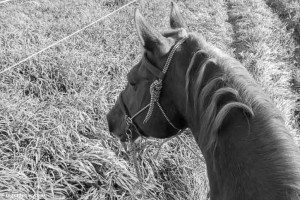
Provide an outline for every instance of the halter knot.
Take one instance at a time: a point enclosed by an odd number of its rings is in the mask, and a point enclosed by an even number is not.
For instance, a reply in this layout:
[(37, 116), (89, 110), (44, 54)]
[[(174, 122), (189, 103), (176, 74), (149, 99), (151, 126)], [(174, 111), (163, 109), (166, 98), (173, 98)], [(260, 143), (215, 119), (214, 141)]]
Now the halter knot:
[(125, 121), (127, 125), (133, 124), (132, 123), (132, 119), (127, 115), (125, 115)]
[(151, 97), (149, 105), (149, 108), (146, 116), (143, 122), (143, 123), (147, 123), (151, 116), (154, 109), (154, 104), (159, 101), (159, 97), (161, 92), (162, 86), (162, 79), (157, 79), (159, 80), (156, 80), (151, 84), (150, 89), (150, 93)]

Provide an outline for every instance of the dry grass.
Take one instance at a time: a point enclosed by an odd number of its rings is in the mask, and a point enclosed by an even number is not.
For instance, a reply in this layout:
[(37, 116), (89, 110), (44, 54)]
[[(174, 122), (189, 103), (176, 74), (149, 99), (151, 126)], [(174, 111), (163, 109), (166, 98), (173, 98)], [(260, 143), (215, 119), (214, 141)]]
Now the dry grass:
[[(149, 140), (140, 147), (138, 161), (144, 180), (144, 187), (147, 192), (142, 195), (136, 188), (137, 177), (132, 163), (122, 148), (118, 140), (108, 134), (105, 115), (114, 103), (119, 93), (126, 83), (125, 75), (139, 56), (141, 50), (133, 23), (133, 13), (137, 6), (156, 27), (164, 29), (168, 26), (170, 1), (155, 0), (151, 1), (141, 0), (139, 5), (135, 4), (59, 45), (46, 51), (33, 59), (0, 76), (0, 200), (5, 194), (7, 199), (16, 199), (17, 195), (24, 199), (149, 199), (154, 196), (158, 199), (206, 199), (207, 185), (205, 165), (190, 151), (174, 139), (164, 145), (158, 157), (155, 157), (159, 140)], [(266, 6), (247, 5), (250, 10), (243, 9), (246, 5), (241, 4), (231, 9), (231, 14), (238, 17), (242, 15), (242, 20), (232, 25), (227, 22), (227, 4), (223, 0), (205, 1), (183, 1), (177, 1), (187, 19), (190, 30), (195, 30), (204, 34), (207, 40), (233, 55), (233, 49), (237, 46), (233, 39), (243, 47), (235, 52), (257, 79), (274, 98), (288, 118), (293, 119), (290, 112), (293, 95), (289, 90), (290, 58), (287, 48), (295, 48), (285, 28)], [(129, 1), (101, 0), (34, 1), (20, 0), (0, 5), (0, 65), (1, 70), (38, 50), (71, 33), (90, 22), (106, 14)], [(196, 151), (200, 153), (192, 137), (188, 134), (181, 137)], [(258, 16), (266, 18), (267, 22), (261, 23), (253, 17)], [(252, 31), (246, 28), (250, 23)]]

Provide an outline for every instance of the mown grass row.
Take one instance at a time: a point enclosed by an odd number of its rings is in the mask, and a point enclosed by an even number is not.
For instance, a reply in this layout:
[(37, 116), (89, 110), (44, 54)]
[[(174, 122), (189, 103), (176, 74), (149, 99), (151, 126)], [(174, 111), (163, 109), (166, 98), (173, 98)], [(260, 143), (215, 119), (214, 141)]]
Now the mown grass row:
[(292, 82), (291, 80), (293, 90), (298, 94), (297, 110), (295, 111), (295, 115), (297, 119), (299, 125), (300, 127), (300, 2), (295, 0), (276, 0), (270, 1), (272, 0), (266, 0), (267, 5), (269, 5), (273, 10), (275, 12), (279, 15), (279, 17), (283, 22), (287, 24), (287, 30), (292, 32), (295, 40), (298, 45), (297, 46), (293, 51), (293, 57), (294, 63), (297, 69), (293, 71), (293, 75)]
[(296, 45), (291, 32), (287, 32), (286, 25), (281, 22), (277, 14), (272, 12), (272, 11), (263, 0), (254, 0), (240, 1), (228, 0), (229, 14), (229, 21), (233, 24), (235, 41), (232, 45), (236, 48), (235, 52), (236, 56), (252, 74), (263, 88), (272, 98), (277, 106), (286, 118), (286, 123), (294, 134), (299, 133), (297, 124), (297, 120), (294, 114), (297, 108), (296, 107), (297, 94), (291, 91), (291, 81), (293, 77), (293, 71), (298, 70), (294, 64), (293, 55)]
[(300, 7), (300, 2), (296, 0), (265, 0), (268, 5), (274, 10), (285, 23), (287, 23), (287, 29), (292, 29), (294, 35), (296, 40), (300, 43), (300, 11), (299, 13)]
[[(136, 186), (138, 180), (132, 163), (125, 153), (117, 139), (108, 134), (105, 117), (126, 82), (126, 74), (138, 57), (141, 50), (134, 28), (133, 15), (136, 6), (132, 5), (118, 14), (90, 28), (10, 71), (0, 76), (0, 181), (1, 195), (21, 194), (30, 199), (44, 198), (49, 199), (132, 199), (136, 198), (151, 199), (154, 195), (159, 199), (206, 199), (207, 186), (205, 166), (186, 148), (174, 140), (164, 145), (158, 157), (154, 157), (157, 151), (158, 140), (151, 140), (146, 143), (146, 148), (140, 148), (138, 159), (144, 181), (145, 194), (141, 195)], [(95, 0), (83, 1), (45, 1), (36, 2), (30, 1), (18, 1), (0, 7), (1, 30), (0, 34), (1, 42), (0, 56), (1, 68), (5, 68), (35, 51), (72, 32), (90, 21), (116, 8), (115, 1), (99, 1)], [(226, 14), (224, 2), (220, 0), (215, 1), (215, 8), (204, 0), (200, 2), (184, 1), (178, 3), (186, 16), (191, 30), (200, 30), (209, 34), (206, 38), (226, 50), (231, 38), (227, 34), (227, 29), (220, 29), (220, 24), (225, 24)], [(141, 1), (138, 7), (155, 26), (162, 28), (168, 27), (170, 1)], [(198, 147), (191, 136), (182, 136), (185, 141), (197, 151)], [(202, 14), (195, 8), (201, 4)]]

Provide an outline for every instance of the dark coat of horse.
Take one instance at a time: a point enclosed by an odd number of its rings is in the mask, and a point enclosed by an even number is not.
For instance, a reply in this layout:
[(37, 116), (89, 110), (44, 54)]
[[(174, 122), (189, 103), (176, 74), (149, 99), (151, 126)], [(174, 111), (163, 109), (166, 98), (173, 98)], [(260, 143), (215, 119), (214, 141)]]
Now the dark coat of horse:
[[(161, 33), (151, 26), (137, 10), (135, 17), (136, 26), (139, 38), (145, 50), (143, 59), (128, 72), (128, 83), (112, 110), (108, 113), (107, 117), (110, 131), (116, 135), (124, 142), (127, 138), (125, 132), (128, 127), (125, 119), (124, 106), (131, 117), (150, 102), (150, 95), (149, 90), (151, 83), (158, 78), (173, 47), (181, 38), (186, 37), (185, 41), (177, 48), (168, 70), (164, 78), (159, 101), (170, 121), (180, 129), (190, 128), (206, 160), (210, 189), (211, 200), (298, 200), (300, 188), (300, 158), (299, 149), (290, 133), (285, 126), (284, 121), (279, 111), (270, 99), (242, 65), (235, 59), (205, 41), (199, 33), (186, 33), (186, 25), (175, 4), (172, 4), (170, 22), (172, 30)], [(174, 136), (177, 132), (166, 120), (163, 114), (155, 107), (151, 117), (147, 123), (142, 123), (147, 113), (143, 112), (133, 119), (136, 129), (131, 130), (131, 139), (134, 140), (141, 134), (147, 137), (165, 138)], [(154, 66), (157, 70), (150, 70)], [(150, 69), (148, 65), (153, 65)]]

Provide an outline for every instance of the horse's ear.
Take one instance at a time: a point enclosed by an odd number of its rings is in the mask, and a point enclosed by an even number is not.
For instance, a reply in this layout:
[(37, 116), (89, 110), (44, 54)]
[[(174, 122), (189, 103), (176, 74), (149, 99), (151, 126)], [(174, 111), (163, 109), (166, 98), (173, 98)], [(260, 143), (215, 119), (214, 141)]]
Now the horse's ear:
[(180, 13), (179, 8), (176, 3), (172, 2), (171, 3), (171, 7), (170, 20), (170, 24), (171, 28), (175, 29), (176, 28), (185, 28), (186, 30), (187, 26), (181, 14)]
[(165, 37), (157, 30), (149, 24), (141, 14), (138, 9), (137, 9), (135, 13), (135, 21), (138, 34), (140, 40), (145, 49), (153, 53), (158, 53), (161, 55), (163, 55), (170, 51), (171, 45), (169, 44), (169, 40)]

